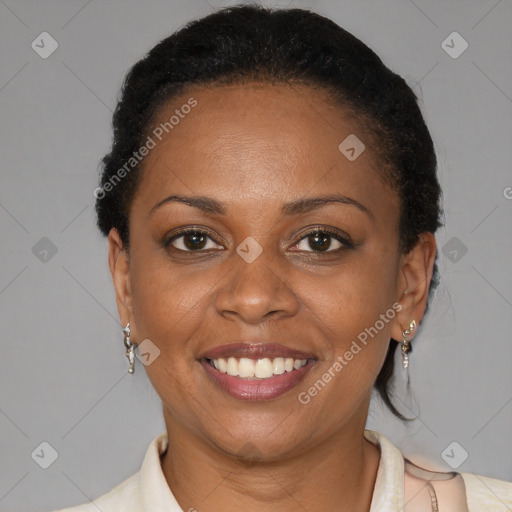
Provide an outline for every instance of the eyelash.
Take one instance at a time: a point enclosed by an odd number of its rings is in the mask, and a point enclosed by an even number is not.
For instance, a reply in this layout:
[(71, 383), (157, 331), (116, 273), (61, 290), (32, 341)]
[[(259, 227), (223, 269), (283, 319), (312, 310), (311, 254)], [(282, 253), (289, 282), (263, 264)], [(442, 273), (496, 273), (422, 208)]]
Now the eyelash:
[[(296, 245), (309, 236), (316, 234), (326, 234), (340, 242), (345, 247), (339, 247), (338, 249), (322, 251), (304, 251), (315, 254), (336, 253), (345, 249), (354, 248), (354, 244), (349, 238), (344, 236), (337, 232), (325, 227), (317, 227), (302, 235), (293, 245)], [(214, 238), (211, 233), (205, 230), (197, 228), (186, 228), (173, 235), (169, 238), (164, 239), (163, 244), (164, 248), (170, 246), (172, 242), (184, 236), (191, 234), (196, 234), (205, 235), (217, 244), (222, 245), (219, 241)], [(175, 251), (190, 253), (199, 252), (197, 253), (208, 251), (209, 249), (188, 250), (178, 249), (171, 246)]]

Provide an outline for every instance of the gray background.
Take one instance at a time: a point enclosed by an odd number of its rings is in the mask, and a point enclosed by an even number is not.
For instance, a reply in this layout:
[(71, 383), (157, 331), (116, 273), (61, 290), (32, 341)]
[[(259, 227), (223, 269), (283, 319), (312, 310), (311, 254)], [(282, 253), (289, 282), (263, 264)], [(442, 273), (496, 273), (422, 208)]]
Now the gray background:
[[(149, 441), (164, 428), (159, 401), (138, 360), (134, 377), (129, 376), (108, 265), (106, 241), (95, 228), (94, 198), (99, 160), (111, 144), (110, 117), (124, 72), (158, 41), (188, 21), (229, 3), (221, 1), (48, 1), (0, 0), (0, 100), (2, 115), (0, 139), (1, 171), (0, 202), (0, 300), (2, 347), (0, 362), (0, 511), (42, 511), (75, 504), (98, 496), (138, 470)], [(399, 371), (397, 401), (420, 416), (408, 426), (400, 425), (377, 401), (373, 403), (368, 426), (385, 434), (409, 456), (439, 469), (451, 469), (440, 454), (449, 453), (451, 464), (460, 464), (467, 451), (468, 457), (457, 469), (512, 481), (512, 322), (511, 221), (512, 203), (512, 34), (512, 4), (509, 0), (453, 1), (438, 0), (332, 1), (275, 1), (267, 5), (307, 7), (328, 16), (370, 45), (392, 69), (404, 76), (420, 96), (424, 113), (435, 142), (445, 200), (446, 227), (438, 232), (443, 280), (415, 344), (411, 365), (412, 394), (406, 396)], [(48, 31), (60, 46), (48, 59), (42, 59), (30, 46), (42, 31)], [(467, 50), (455, 60), (440, 45), (455, 30), (470, 44)], [(48, 447), (38, 459), (30, 454), (45, 440), (59, 455), (46, 471), (35, 462), (52, 456)]]

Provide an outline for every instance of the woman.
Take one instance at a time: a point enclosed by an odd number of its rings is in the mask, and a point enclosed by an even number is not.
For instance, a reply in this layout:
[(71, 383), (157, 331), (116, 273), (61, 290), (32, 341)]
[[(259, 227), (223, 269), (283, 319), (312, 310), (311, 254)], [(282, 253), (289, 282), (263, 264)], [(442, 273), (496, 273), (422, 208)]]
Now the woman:
[(385, 436), (364, 429), (374, 386), (391, 410), (403, 419), (387, 392), (396, 348), (400, 344), (402, 366), (408, 371), (410, 345), (425, 313), (437, 277), (435, 232), (441, 224), (440, 190), (432, 141), (411, 89), (364, 44), (326, 18), (300, 9), (279, 10), (242, 6), (225, 9), (192, 23), (160, 43), (129, 72), (114, 117), (114, 139), (111, 152), (104, 158), (101, 185), (96, 191), (98, 226), (108, 240), (110, 265), (131, 374), (136, 346), (151, 383), (162, 400), (166, 431), (152, 441), (140, 471), (97, 500), (67, 511), (274, 511), (498, 511), (512, 508), (512, 484), (472, 474), (432, 473), (407, 462)]

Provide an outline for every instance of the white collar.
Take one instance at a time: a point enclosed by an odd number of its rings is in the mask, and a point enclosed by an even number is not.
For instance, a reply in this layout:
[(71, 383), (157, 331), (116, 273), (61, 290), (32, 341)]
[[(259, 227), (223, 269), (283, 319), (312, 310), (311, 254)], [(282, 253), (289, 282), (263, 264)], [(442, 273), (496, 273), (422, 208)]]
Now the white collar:
[(160, 456), (164, 453), (168, 446), (168, 436), (166, 430), (154, 438), (149, 447), (144, 458), (139, 474), (139, 481), (141, 498), (145, 512), (157, 512), (166, 510), (168, 512), (183, 512), (171, 491), (168, 485), (162, 470)]
[(379, 448), (380, 454), (380, 458), (371, 505), (370, 512), (398, 512), (404, 510), (404, 460), (400, 451), (384, 436), (377, 432), (369, 430), (365, 430), (364, 435), (366, 439), (374, 444)]
[[(384, 436), (375, 431), (365, 430), (364, 435), (366, 439), (376, 445), (380, 451), (380, 458), (374, 491), (372, 499), (370, 512), (398, 512), (404, 508), (404, 464), (401, 452)], [(168, 512), (183, 512), (171, 491), (168, 485), (162, 470), (160, 457), (168, 447), (168, 439), (167, 432), (163, 432), (153, 439), (147, 451), (139, 473), (140, 493), (145, 512), (155, 512), (164, 510)]]

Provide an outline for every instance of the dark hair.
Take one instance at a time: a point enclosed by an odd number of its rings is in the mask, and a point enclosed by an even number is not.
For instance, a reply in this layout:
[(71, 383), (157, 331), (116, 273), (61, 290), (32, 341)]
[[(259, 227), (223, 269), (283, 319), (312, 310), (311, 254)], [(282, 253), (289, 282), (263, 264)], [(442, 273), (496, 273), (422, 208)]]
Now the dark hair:
[[(401, 253), (407, 253), (413, 248), (422, 232), (435, 232), (441, 225), (440, 187), (436, 175), (437, 162), (432, 140), (419, 108), (415, 94), (402, 78), (388, 69), (374, 52), (354, 36), (327, 18), (303, 9), (274, 9), (258, 6), (238, 5), (226, 8), (190, 23), (160, 42), (128, 71), (113, 118), (113, 144), (110, 152), (103, 158), (99, 194), (95, 192), (98, 229), (107, 237), (111, 228), (116, 228), (125, 247), (129, 247), (128, 213), (140, 176), (140, 165), (136, 165), (120, 179), (116, 174), (141, 146), (150, 123), (159, 107), (190, 85), (215, 85), (256, 81), (302, 84), (326, 91), (336, 104), (357, 116), (357, 121), (378, 157), (382, 177), (400, 197), (399, 239)], [(397, 342), (391, 339), (385, 361), (374, 386), (385, 403), (398, 418), (405, 419), (391, 402), (389, 384), (393, 371), (393, 358)], [(437, 254), (429, 294), (429, 299), (437, 283)]]

